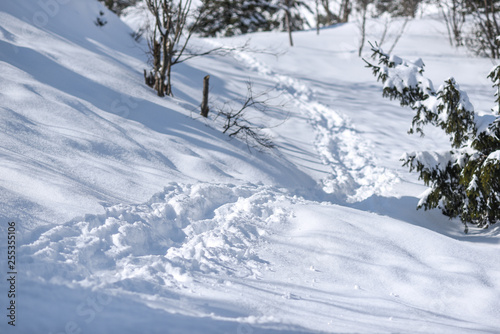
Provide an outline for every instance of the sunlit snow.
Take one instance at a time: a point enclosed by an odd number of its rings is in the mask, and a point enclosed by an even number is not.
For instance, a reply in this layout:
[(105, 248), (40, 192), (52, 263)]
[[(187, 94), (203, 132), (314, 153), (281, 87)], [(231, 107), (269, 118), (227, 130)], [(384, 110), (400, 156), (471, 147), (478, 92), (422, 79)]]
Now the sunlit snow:
[[(145, 40), (138, 43), (131, 37), (132, 29), (95, 0), (55, 1), (48, 13), (37, 1), (19, 0), (0, 3), (0, 235), (6, 240), (8, 221), (16, 221), (18, 230), (17, 327), (6, 324), (7, 280), (0, 282), (1, 333), (449, 333), (498, 333), (500, 329), (500, 268), (498, 227), (483, 231), (471, 229), (466, 236), (460, 221), (450, 221), (438, 211), (415, 211), (426, 188), (399, 160), (404, 153), (431, 150), (447, 153), (448, 138), (437, 130), (425, 129), (426, 137), (406, 134), (413, 116), (412, 111), (382, 97), (382, 89), (358, 55), (358, 28), (354, 22), (314, 31), (294, 32), (295, 47), (289, 48), (286, 33), (270, 32), (230, 38), (192, 39), (192, 48), (243, 45), (250, 37), (249, 48), (225, 56), (209, 55), (173, 67), (173, 98), (160, 98), (144, 83), (143, 70), (148, 68)], [(494, 103), (494, 91), (486, 78), (492, 61), (473, 57), (464, 50), (449, 46), (444, 25), (430, 16), (412, 20), (394, 51), (403, 58), (416, 59), (410, 70), (415, 71), (425, 61), (426, 74), (437, 85), (453, 75), (476, 109), (488, 113)], [(249, 81), (255, 94), (264, 93), (270, 106), (267, 110), (249, 110), (251, 119), (273, 138), (276, 148), (260, 152), (243, 141), (223, 135), (216, 109), (245, 98)], [(203, 77), (210, 74), (210, 118), (199, 117)], [(380, 38), (381, 23), (369, 20), (369, 41)], [(0, 242), (0, 268), (6, 275), (6, 241)], [(139, 24), (142, 11), (131, 12), (124, 19), (132, 26)], [(108, 23), (100, 28), (93, 23), (102, 10)], [(440, 156), (427, 156), (438, 165)], [(500, 159), (498, 150), (490, 158)], [(363, 56), (371, 56), (367, 47)]]

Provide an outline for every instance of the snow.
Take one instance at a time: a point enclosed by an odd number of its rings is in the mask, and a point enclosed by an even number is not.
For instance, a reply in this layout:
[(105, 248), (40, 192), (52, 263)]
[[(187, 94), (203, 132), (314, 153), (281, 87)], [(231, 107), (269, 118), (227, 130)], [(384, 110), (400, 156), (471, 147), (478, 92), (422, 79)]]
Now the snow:
[[(500, 150), (497, 150), (489, 154), (487, 158), (486, 157), (486, 161), (493, 160), (500, 161)], [(497, 163), (499, 162), (495, 162), (493, 163)]]
[[(439, 151), (443, 154), (418, 157), (438, 165), (450, 159), (448, 138), (439, 132), (428, 129), (425, 137), (407, 135), (413, 112), (381, 97), (381, 88), (357, 56), (357, 28), (355, 22), (323, 29), (318, 37), (314, 31), (294, 32), (295, 47), (289, 49), (286, 33), (252, 33), (249, 48), (224, 57), (214, 55), (192, 60), (173, 67), (174, 98), (160, 98), (143, 83), (142, 69), (148, 68), (144, 41), (136, 43), (130, 35), (140, 24), (141, 9), (129, 10), (125, 18), (132, 29), (94, 0), (48, 0), (44, 2), (21, 1), (0, 3), (0, 219), (17, 222), (17, 328), (0, 321), (1, 333), (296, 333), (381, 332), (497, 333), (500, 329), (500, 265), (498, 228), (464, 234), (460, 222), (450, 221), (438, 211), (415, 211), (424, 186), (400, 164), (399, 157), (406, 152)], [(426, 73), (436, 84), (453, 74), (477, 110), (490, 110), (494, 92), (485, 77), (492, 63), (448, 46), (443, 24), (426, 17), (411, 22), (394, 52), (405, 58), (421, 57), (426, 65)], [(271, 107), (265, 110), (250, 109), (251, 121), (267, 127), (277, 148), (261, 152), (221, 133), (221, 120), (214, 111), (225, 103), (245, 98), (249, 80), (255, 93), (266, 92)], [(225, 39), (192, 39), (194, 48), (243, 45), (248, 36)], [(203, 77), (210, 73), (210, 118), (198, 117)], [(0, 266), (6, 275), (6, 242), (0, 242)], [(380, 35), (380, 24), (369, 20), (370, 39)], [(0, 305), (6, 309), (7, 280), (2, 280)], [(102, 10), (108, 23), (98, 28), (93, 22)], [(411, 63), (414, 72), (423, 66), (422, 60)], [(7, 224), (1, 224), (0, 235), (6, 240)], [(494, 120), (484, 111), (484, 124)], [(500, 160), (498, 150), (488, 158)]]
[(483, 113), (482, 115), (478, 116), (476, 116), (476, 121), (477, 133), (486, 132), (486, 133), (490, 133), (490, 128), (496, 119), (496, 118), (495, 114), (491, 113)]
[(452, 164), (457, 160), (457, 156), (450, 151), (432, 152), (422, 151), (424, 152), (416, 152), (406, 153), (402, 156), (400, 160), (405, 161), (409, 159), (409, 157), (414, 157), (414, 162), (413, 160), (412, 164), (416, 169), (418, 163), (421, 163), (425, 169), (430, 171), (438, 169), (444, 172), (450, 162)]

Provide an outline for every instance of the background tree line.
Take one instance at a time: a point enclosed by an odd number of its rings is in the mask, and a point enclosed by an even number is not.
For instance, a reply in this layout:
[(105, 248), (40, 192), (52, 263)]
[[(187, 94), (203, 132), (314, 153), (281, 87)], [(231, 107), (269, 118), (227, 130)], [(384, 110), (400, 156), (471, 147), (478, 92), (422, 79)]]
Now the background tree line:
[(500, 43), (498, 39), (500, 35), (500, 1), (496, 0), (436, 0), (428, 2), (434, 3), (439, 7), (442, 16), (447, 26), (450, 44), (460, 47), (464, 46), (477, 55), (493, 58), (500, 58)]
[[(260, 31), (271, 31), (275, 30), (288, 31), (291, 46), (293, 45), (292, 32), (309, 28), (315, 25), (319, 33), (319, 28), (349, 21), (355, 19), (362, 22), (368, 17), (377, 17), (388, 14), (392, 17), (415, 17), (421, 4), (430, 4), (439, 9), (440, 17), (446, 24), (448, 32), (450, 43), (458, 47), (465, 47), (480, 56), (495, 58), (500, 58), (500, 42), (497, 38), (500, 34), (500, 0), (201, 0), (195, 3), (200, 5), (192, 9), (203, 14), (195, 27), (191, 27), (193, 32), (203, 37), (224, 36), (231, 36)], [(125, 8), (135, 5), (142, 0), (99, 0), (119, 16)], [(169, 0), (170, 7), (175, 7), (178, 1)]]
[[(313, 23), (307, 16), (315, 18), (317, 26), (323, 27), (335, 24), (348, 22), (357, 8), (366, 4), (372, 4), (376, 9), (378, 15), (385, 12), (398, 16), (410, 15), (414, 16), (421, 0), (199, 0), (200, 5), (196, 10), (204, 13), (203, 19), (198, 22), (195, 31), (204, 37), (223, 36), (230, 36), (260, 31), (271, 31), (275, 30), (288, 31), (297, 31), (312, 27)], [(99, 0), (114, 12), (120, 15), (124, 9), (143, 0)], [(169, 1), (173, 4), (177, 1)]]

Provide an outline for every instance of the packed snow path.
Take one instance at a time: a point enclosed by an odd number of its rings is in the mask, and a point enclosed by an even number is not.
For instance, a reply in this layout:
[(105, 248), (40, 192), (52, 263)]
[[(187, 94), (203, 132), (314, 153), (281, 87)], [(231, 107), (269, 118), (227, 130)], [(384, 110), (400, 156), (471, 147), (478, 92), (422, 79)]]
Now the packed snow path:
[[(301, 119), (305, 119), (310, 124), (315, 135), (313, 144), (320, 159), (328, 172), (326, 176), (319, 180), (322, 189), (328, 194), (332, 194), (339, 200), (346, 200), (350, 202), (361, 201), (373, 195), (380, 195), (391, 189), (391, 185), (398, 181), (397, 175), (386, 168), (378, 167), (374, 153), (374, 147), (371, 142), (359, 134), (346, 117), (317, 101), (315, 92), (307, 86), (307, 82), (283, 74), (277, 73), (251, 55), (250, 52), (240, 51), (236, 53), (235, 58), (267, 80), (275, 82), (277, 93), (283, 100), (292, 101), (286, 107), (294, 112), (294, 116), (290, 122), (297, 122)], [(220, 47), (224, 44), (211, 41), (214, 46)]]

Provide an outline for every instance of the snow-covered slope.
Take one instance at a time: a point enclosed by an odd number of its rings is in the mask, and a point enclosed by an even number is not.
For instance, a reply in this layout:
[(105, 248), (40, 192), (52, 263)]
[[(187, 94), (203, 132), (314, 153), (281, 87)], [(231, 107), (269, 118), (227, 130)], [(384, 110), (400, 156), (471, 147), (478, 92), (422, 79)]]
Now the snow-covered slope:
[[(94, 0), (37, 2), (24, 0), (0, 3), (0, 197), (1, 236), (6, 240), (8, 220), (17, 222), (17, 327), (0, 322), (1, 333), (305, 333), (334, 332), (497, 333), (500, 329), (500, 270), (498, 230), (464, 235), (458, 222), (450, 222), (438, 212), (415, 212), (418, 196), (425, 188), (398, 163), (405, 150), (445, 148), (448, 140), (432, 130), (423, 138), (407, 136), (412, 114), (381, 97), (381, 90), (357, 56), (357, 28), (353, 23), (322, 30), (318, 37), (313, 31), (295, 33), (296, 48), (288, 49), (283, 33), (253, 34), (250, 47), (280, 55), (239, 50), (226, 57), (207, 56), (174, 67), (174, 98), (159, 98), (143, 83), (142, 70), (148, 67), (144, 43), (136, 43), (129, 34), (133, 31)], [(491, 66), (490, 61), (472, 58), (446, 45), (446, 38), (435, 33), (444, 27), (430, 18), (414, 21), (396, 49), (402, 56), (423, 57), (430, 77), (438, 81), (453, 74), (479, 108), (488, 110), (492, 92), (484, 76)], [(278, 148), (264, 152), (248, 149), (246, 143), (223, 135), (214, 111), (206, 121), (197, 115), (203, 76), (210, 73), (212, 111), (229, 100), (244, 98), (249, 80), (255, 93), (265, 92), (274, 106), (265, 111), (251, 110), (252, 121), (268, 126)], [(246, 36), (231, 39), (193, 40), (195, 48), (243, 44)], [(0, 268), (7, 274), (7, 243), (1, 242)], [(108, 23), (102, 28), (92, 23), (102, 10)], [(377, 39), (377, 22), (372, 22), (370, 38)], [(1, 281), (0, 291), (8, 291), (7, 280)], [(4, 295), (0, 302), (4, 311), (8, 301)]]
[[(187, 117), (196, 108), (195, 91), (184, 88), (192, 83), (184, 81), (177, 90), (195, 96), (188, 101), (172, 101), (155, 97), (148, 88), (143, 85), (142, 70), (147, 67), (144, 46), (136, 44), (129, 34), (131, 30), (111, 13), (107, 13), (108, 23), (102, 30), (93, 23), (100, 10), (106, 11), (97, 1), (73, 1), (58, 6), (46, 25), (37, 28), (39, 13), (46, 13), (36, 4), (21, 1), (2, 3), (2, 44), (0, 49), (2, 62), (2, 150), (7, 157), (3, 160), (2, 173), (6, 179), (2, 185), (3, 202), (13, 207), (2, 213), (10, 219), (18, 218), (29, 226), (41, 223), (57, 224), (82, 214), (99, 210), (99, 202), (110, 203), (144, 201), (170, 181), (260, 181), (273, 184), (292, 185), (308, 184), (305, 176), (284, 161), (260, 154), (249, 154), (240, 143), (228, 142), (226, 137), (199, 121), (194, 121)], [(202, 79), (204, 72), (185, 66), (183, 76)], [(20, 214), (19, 205), (33, 209)], [(22, 172), (11, 166), (23, 166)]]

